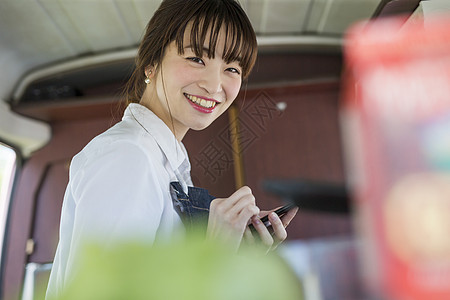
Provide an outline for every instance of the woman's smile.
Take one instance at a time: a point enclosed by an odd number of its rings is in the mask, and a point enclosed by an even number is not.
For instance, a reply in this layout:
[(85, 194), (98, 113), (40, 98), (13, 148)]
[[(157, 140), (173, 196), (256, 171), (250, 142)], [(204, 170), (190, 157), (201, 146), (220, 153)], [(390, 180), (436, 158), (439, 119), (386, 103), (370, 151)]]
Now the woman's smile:
[(184, 94), (185, 97), (192, 106), (195, 109), (203, 113), (212, 113), (217, 105), (221, 103), (220, 102), (216, 100), (199, 96), (192, 95), (185, 93)]

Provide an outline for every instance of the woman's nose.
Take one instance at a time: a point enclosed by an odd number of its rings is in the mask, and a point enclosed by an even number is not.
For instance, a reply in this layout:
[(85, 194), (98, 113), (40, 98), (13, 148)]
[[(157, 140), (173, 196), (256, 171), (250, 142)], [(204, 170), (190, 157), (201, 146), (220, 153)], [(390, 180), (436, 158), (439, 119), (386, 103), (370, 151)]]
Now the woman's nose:
[(199, 82), (199, 86), (208, 92), (208, 94), (213, 95), (219, 93), (223, 91), (223, 75), (220, 69), (215, 67), (211, 67), (206, 69), (201, 80)]

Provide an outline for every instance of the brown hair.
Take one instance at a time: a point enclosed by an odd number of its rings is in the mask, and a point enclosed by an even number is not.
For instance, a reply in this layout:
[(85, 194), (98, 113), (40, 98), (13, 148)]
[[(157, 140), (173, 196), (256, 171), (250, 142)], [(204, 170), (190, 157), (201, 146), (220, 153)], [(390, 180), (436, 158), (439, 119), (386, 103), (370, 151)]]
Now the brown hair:
[(256, 36), (249, 20), (239, 3), (235, 0), (164, 0), (148, 23), (144, 36), (139, 47), (135, 61), (136, 67), (124, 89), (124, 96), (127, 103), (139, 102), (145, 89), (145, 69), (149, 66), (158, 66), (162, 61), (166, 47), (175, 40), (180, 56), (184, 53), (183, 39), (187, 24), (192, 22), (190, 41), (195, 53), (199, 57), (203, 56), (203, 46), (209, 29), (209, 49), (207, 54), (208, 58), (214, 58), (215, 49), (219, 32), (223, 25), (226, 31), (225, 38), (225, 48), (223, 52), (223, 59), (228, 63), (237, 60), (242, 68), (242, 75), (244, 79), (248, 76), (255, 63), (257, 52)]

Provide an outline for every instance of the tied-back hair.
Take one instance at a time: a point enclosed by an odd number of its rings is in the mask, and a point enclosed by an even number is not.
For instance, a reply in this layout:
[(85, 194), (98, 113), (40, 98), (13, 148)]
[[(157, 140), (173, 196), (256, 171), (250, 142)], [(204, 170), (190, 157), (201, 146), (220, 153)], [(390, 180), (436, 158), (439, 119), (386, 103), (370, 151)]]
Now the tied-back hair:
[(223, 26), (225, 30), (225, 45), (223, 51), (223, 58), (225, 62), (238, 61), (242, 69), (242, 78), (246, 79), (255, 63), (257, 52), (256, 36), (249, 20), (239, 3), (235, 0), (164, 0), (148, 23), (145, 33), (139, 47), (135, 62), (136, 67), (125, 87), (123, 95), (127, 104), (140, 102), (142, 96), (145, 89), (145, 69), (149, 67), (159, 67), (162, 61), (165, 49), (171, 42), (175, 41), (179, 55), (184, 54), (184, 36), (187, 25), (191, 23), (190, 45), (197, 56), (202, 57), (204, 53), (204, 42), (209, 40), (208, 50), (206, 54), (208, 58), (214, 58), (219, 33)]

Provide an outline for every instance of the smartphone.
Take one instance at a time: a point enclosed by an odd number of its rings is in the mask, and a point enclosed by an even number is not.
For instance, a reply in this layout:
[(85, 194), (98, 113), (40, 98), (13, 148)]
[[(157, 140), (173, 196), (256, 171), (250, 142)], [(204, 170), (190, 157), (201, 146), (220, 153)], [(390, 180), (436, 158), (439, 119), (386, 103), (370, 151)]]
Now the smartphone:
[[(288, 204), (274, 211), (279, 217), (280, 217), (284, 216), (287, 212), (296, 206), (297, 205), (292, 204)], [(272, 226), (271, 225), (269, 221), (268, 214), (260, 219), (266, 227)], [(252, 232), (256, 230), (253, 225), (254, 224), (250, 224), (249, 227)]]

